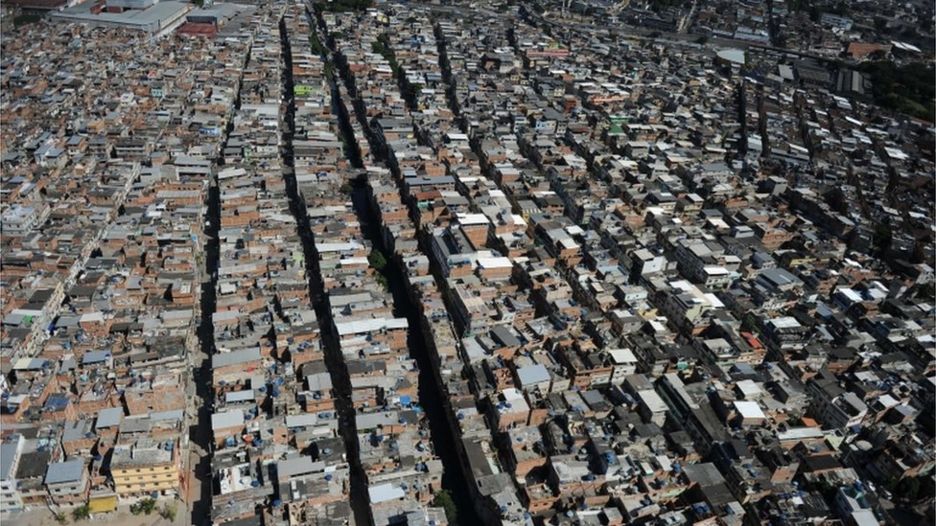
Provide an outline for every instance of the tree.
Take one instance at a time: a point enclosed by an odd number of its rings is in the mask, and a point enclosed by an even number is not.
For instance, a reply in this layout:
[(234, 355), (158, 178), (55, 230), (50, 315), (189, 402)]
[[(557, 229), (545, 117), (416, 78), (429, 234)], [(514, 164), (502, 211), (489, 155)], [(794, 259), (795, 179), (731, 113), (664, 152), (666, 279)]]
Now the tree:
[(896, 485), (896, 493), (900, 499), (902, 499), (906, 502), (912, 503), (916, 502), (919, 496), (921, 486), (920, 481), (917, 477), (908, 477), (900, 480)]
[(406, 90), (406, 95), (411, 99), (415, 99), (419, 95), (422, 90), (424, 86), (419, 83), (415, 83), (411, 84), (408, 84)]
[(372, 0), (330, 0), (326, 2), (315, 2), (315, 8), (327, 12), (363, 11), (372, 6)]
[(88, 505), (84, 504), (72, 510), (71, 516), (76, 522), (82, 520), (86, 519), (90, 517), (90, 509)]
[(433, 506), (442, 507), (444, 511), (449, 524), (454, 526), (457, 525), (457, 509), (449, 491), (444, 489), (435, 495), (433, 502)]
[(934, 74), (934, 67), (931, 63), (917, 62), (899, 65), (892, 61), (880, 61), (864, 62), (857, 69), (871, 80), (871, 93), (875, 103), (889, 109), (911, 115), (932, 122), (936, 107), (933, 101), (936, 96), (936, 88), (931, 80)]
[(380, 274), (379, 273), (376, 277), (377, 284), (378, 283), (385, 291), (389, 291), (389, 284), (387, 279), (384, 275)]
[(171, 522), (175, 521), (177, 514), (177, 509), (175, 503), (167, 503), (160, 509), (159, 514), (162, 518), (167, 520)]
[(24, 25), (36, 23), (42, 20), (42, 16), (35, 14), (21, 14), (14, 17), (14, 27), (19, 27)]
[(368, 257), (368, 261), (371, 267), (372, 267), (379, 271), (383, 270), (387, 263), (387, 259), (381, 251), (374, 249)]
[(54, 520), (59, 524), (63, 525), (68, 523), (68, 521), (67, 517), (64, 513), (60, 512), (54, 512), (53, 515)]
[(920, 298), (932, 301), (932, 300), (936, 299), (936, 285), (932, 282), (929, 282), (918, 285), (917, 293), (917, 297)]
[(155, 510), (156, 506), (156, 502), (153, 498), (149, 498), (141, 501), (130, 506), (130, 510), (133, 515), (138, 515), (142, 514), (149, 515)]
[(321, 42), (315, 32), (312, 32), (309, 37), (309, 41), (311, 49), (316, 54), (321, 55), (325, 53), (326, 49)]
[(382, 55), (386, 61), (387, 60), (395, 76), (400, 76), (400, 67), (396, 59), (388, 34), (382, 33), (376, 41), (372, 42), (371, 47), (373, 52)]
[(752, 313), (748, 312), (743, 316), (742, 321), (742, 330), (748, 332), (755, 332), (758, 328), (758, 317)]

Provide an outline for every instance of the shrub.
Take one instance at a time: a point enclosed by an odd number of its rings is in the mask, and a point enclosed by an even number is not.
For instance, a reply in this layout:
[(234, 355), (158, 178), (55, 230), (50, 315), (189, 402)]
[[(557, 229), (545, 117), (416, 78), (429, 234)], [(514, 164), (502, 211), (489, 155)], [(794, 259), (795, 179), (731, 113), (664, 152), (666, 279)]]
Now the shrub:
[(381, 274), (379, 274), (375, 277), (377, 282), (385, 291), (389, 291), (389, 284), (386, 277)]
[(161, 517), (171, 522), (175, 521), (177, 514), (177, 509), (175, 503), (167, 503), (160, 509), (159, 514)]
[(76, 521), (86, 519), (90, 517), (90, 510), (89, 505), (85, 504), (72, 510), (72, 518)]
[(130, 506), (130, 510), (133, 515), (138, 515), (142, 514), (149, 515), (155, 510), (156, 506), (156, 502), (153, 498), (149, 498), (141, 501)]

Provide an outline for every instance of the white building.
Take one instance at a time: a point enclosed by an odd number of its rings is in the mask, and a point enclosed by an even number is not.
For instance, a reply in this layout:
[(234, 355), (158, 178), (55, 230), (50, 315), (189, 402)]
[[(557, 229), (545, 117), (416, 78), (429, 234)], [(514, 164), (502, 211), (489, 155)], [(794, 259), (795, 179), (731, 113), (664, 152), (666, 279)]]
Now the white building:
[(18, 488), (18, 483), (15, 477), (25, 443), (24, 437), (18, 434), (13, 436), (11, 440), (0, 445), (0, 513), (5, 514), (22, 510), (23, 504)]

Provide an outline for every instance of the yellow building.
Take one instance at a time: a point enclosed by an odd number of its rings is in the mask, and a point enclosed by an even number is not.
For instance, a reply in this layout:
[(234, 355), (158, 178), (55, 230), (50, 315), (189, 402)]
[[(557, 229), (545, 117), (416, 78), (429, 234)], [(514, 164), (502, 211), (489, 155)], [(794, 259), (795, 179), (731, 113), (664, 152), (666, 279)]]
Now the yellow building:
[(121, 444), (114, 447), (110, 465), (110, 470), (117, 494), (121, 500), (152, 496), (155, 493), (161, 496), (171, 496), (180, 494), (180, 466), (177, 440), (158, 441), (146, 438), (138, 440), (132, 444)]
[(90, 513), (92, 514), (107, 513), (116, 511), (118, 506), (118, 496), (111, 494), (106, 494), (96, 495), (92, 494), (89, 498), (88, 504)]

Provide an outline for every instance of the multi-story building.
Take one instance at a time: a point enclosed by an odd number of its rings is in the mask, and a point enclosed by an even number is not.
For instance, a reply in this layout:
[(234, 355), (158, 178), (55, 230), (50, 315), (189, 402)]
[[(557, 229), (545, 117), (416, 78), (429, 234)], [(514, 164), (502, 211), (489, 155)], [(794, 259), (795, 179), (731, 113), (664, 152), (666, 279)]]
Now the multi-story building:
[(131, 500), (157, 493), (163, 496), (178, 494), (180, 490), (180, 456), (178, 452), (178, 442), (174, 440), (158, 441), (150, 439), (140, 439), (132, 444), (121, 444), (114, 447), (110, 465), (110, 470), (118, 496), (122, 500)]
[(87, 499), (90, 479), (87, 467), (84, 459), (78, 458), (66, 461), (48, 464), (44, 482), (52, 502), (59, 506), (72, 506), (81, 504)]
[(17, 480), (15, 475), (20, 462), (25, 440), (22, 435), (15, 435), (10, 442), (0, 444), (0, 513), (7, 513), (19, 511), (24, 507), (18, 488)]

